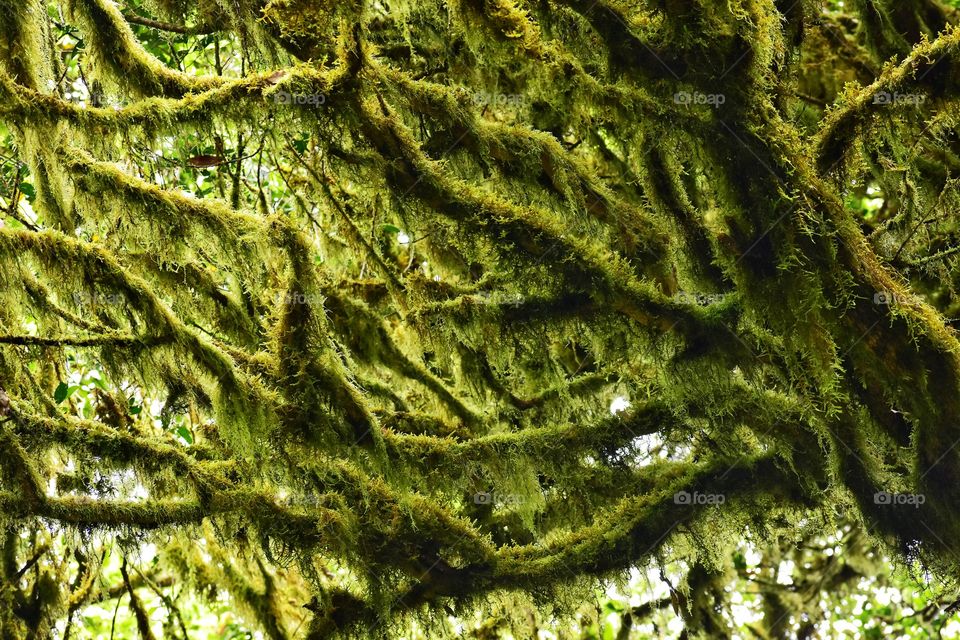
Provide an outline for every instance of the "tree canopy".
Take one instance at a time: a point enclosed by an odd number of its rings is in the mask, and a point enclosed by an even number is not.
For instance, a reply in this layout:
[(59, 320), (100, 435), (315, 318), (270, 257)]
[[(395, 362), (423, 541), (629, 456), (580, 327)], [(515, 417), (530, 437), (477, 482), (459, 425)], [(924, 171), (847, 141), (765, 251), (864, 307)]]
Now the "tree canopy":
[[(358, 1), (0, 0), (0, 637), (96, 637), (84, 617), (91, 607), (111, 606), (110, 636), (159, 637), (183, 638), (211, 603), (228, 602), (237, 617), (234, 637), (534, 637), (538, 634), (667, 634), (650, 616), (672, 611), (682, 637), (815, 637), (843, 597), (921, 576), (910, 607), (878, 613), (857, 633), (940, 633), (956, 609), (960, 525), (960, 303), (959, 138), (960, 11), (938, 0), (476, 0)], [(667, 590), (638, 604), (605, 597), (615, 628), (577, 618), (585, 600), (643, 570), (657, 573)], [(752, 589), (763, 617), (747, 623), (736, 617), (734, 594)]]

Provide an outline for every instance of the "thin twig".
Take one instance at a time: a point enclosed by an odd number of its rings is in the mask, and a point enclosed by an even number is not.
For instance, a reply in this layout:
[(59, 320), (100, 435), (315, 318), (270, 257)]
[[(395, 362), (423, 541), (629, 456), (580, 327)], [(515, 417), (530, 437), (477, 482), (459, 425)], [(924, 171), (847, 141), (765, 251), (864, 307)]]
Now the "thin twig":
[(127, 13), (122, 14), (128, 22), (164, 31), (186, 35), (204, 35), (213, 33), (220, 30), (219, 28), (211, 25), (199, 25), (191, 27), (156, 20)]

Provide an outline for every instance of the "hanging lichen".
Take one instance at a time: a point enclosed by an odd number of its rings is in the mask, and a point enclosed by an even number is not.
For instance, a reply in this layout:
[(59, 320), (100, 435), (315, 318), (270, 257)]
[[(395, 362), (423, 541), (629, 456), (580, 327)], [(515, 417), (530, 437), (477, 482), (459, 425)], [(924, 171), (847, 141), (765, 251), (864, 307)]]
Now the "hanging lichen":
[[(227, 593), (245, 619), (270, 638), (398, 635), (413, 625), (429, 634), (451, 634), (445, 617), (486, 610), (517, 631), (530, 623), (518, 612), (532, 606), (550, 617), (570, 616), (595, 586), (678, 551), (689, 571), (669, 601), (693, 633), (721, 637), (724, 564), (748, 528), (780, 559), (778, 541), (837, 509), (901, 554), (943, 574), (956, 567), (950, 542), (960, 537), (960, 344), (955, 333), (960, 153), (956, 98), (960, 93), (957, 13), (935, 0), (662, 2), (469, 0), (462, 2), (152, 2), (0, 0), (0, 459), (0, 637), (41, 638), (68, 631), (84, 605), (125, 596), (142, 638), (155, 633), (137, 590), (145, 585), (176, 605), (135, 560), (137, 544), (157, 544), (162, 570), (195, 595)], [(86, 537), (116, 541), (124, 586), (110, 595), (98, 580), (105, 561)], [(771, 638), (787, 633), (783, 611), (806, 615), (806, 600), (771, 593), (765, 602)], [(40, 562), (52, 531), (69, 543), (77, 566)], [(182, 619), (168, 633), (187, 635)]]

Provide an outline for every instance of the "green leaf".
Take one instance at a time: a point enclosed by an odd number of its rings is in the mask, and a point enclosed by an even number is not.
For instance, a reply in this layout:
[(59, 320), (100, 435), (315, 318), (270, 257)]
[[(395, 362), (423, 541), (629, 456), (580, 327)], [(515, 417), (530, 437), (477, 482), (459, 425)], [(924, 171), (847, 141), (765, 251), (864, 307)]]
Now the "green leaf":
[(306, 152), (309, 139), (308, 135), (303, 137), (299, 138), (292, 143), (294, 147), (298, 153), (303, 154)]
[(61, 382), (57, 387), (54, 393), (54, 399), (57, 404), (61, 403), (68, 397), (69, 393), (69, 388), (67, 384)]
[(192, 51), (183, 57), (182, 64), (184, 68), (189, 68), (194, 65), (194, 64), (199, 57), (202, 52), (200, 51)]
[(176, 433), (185, 441), (189, 444), (193, 444), (193, 437), (189, 430), (186, 427), (182, 426), (177, 429)]
[(613, 600), (607, 600), (604, 604), (603, 610), (607, 613), (619, 613), (624, 612), (625, 608), (623, 604), (617, 601)]
[(602, 636), (603, 640), (614, 640), (615, 636), (613, 626), (607, 623), (604, 623), (602, 629)]
[(396, 234), (401, 232), (402, 230), (398, 227), (392, 224), (381, 224), (381, 230), (385, 233), (392, 234)]

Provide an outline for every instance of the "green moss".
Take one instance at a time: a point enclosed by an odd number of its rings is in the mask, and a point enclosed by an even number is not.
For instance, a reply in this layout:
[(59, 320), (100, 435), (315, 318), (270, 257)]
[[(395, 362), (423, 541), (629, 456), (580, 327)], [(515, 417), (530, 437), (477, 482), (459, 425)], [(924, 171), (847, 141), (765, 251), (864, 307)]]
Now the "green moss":
[[(2, 132), (0, 262), (0, 519), (12, 531), (44, 524), (156, 542), (169, 569), (197, 594), (223, 589), (269, 638), (365, 635), (374, 621), (389, 635), (415, 622), (446, 634), (446, 612), (550, 604), (569, 616), (593, 586), (672, 549), (689, 560), (687, 621), (722, 626), (714, 609), (723, 563), (747, 526), (774, 540), (812, 513), (851, 508), (902, 550), (919, 540), (939, 569), (949, 569), (960, 474), (960, 346), (944, 312), (955, 288), (955, 187), (956, 29), (942, 30), (951, 15), (930, 3), (855, 2), (845, 9), (742, 0), (720, 3), (681, 0), (636, 8), (617, 1), (352, 3), (152, 2), (138, 8), (174, 22), (126, 18), (113, 0), (72, 0), (62, 7), (0, 1), (0, 117)], [(30, 578), (53, 620), (94, 597), (91, 585), (68, 593), (40, 574)], [(874, 493), (894, 487), (930, 497), (914, 519), (875, 503)], [(23, 589), (8, 556), (0, 574), (0, 623)], [(854, 217), (842, 203), (879, 191), (874, 215)], [(724, 495), (723, 508), (677, 502), (680, 491)], [(838, 71), (811, 71), (830, 49), (837, 42)], [(922, 95), (925, 100), (877, 102), (879, 93)], [(872, 82), (838, 86), (882, 68)], [(932, 305), (912, 295), (929, 289)]]

